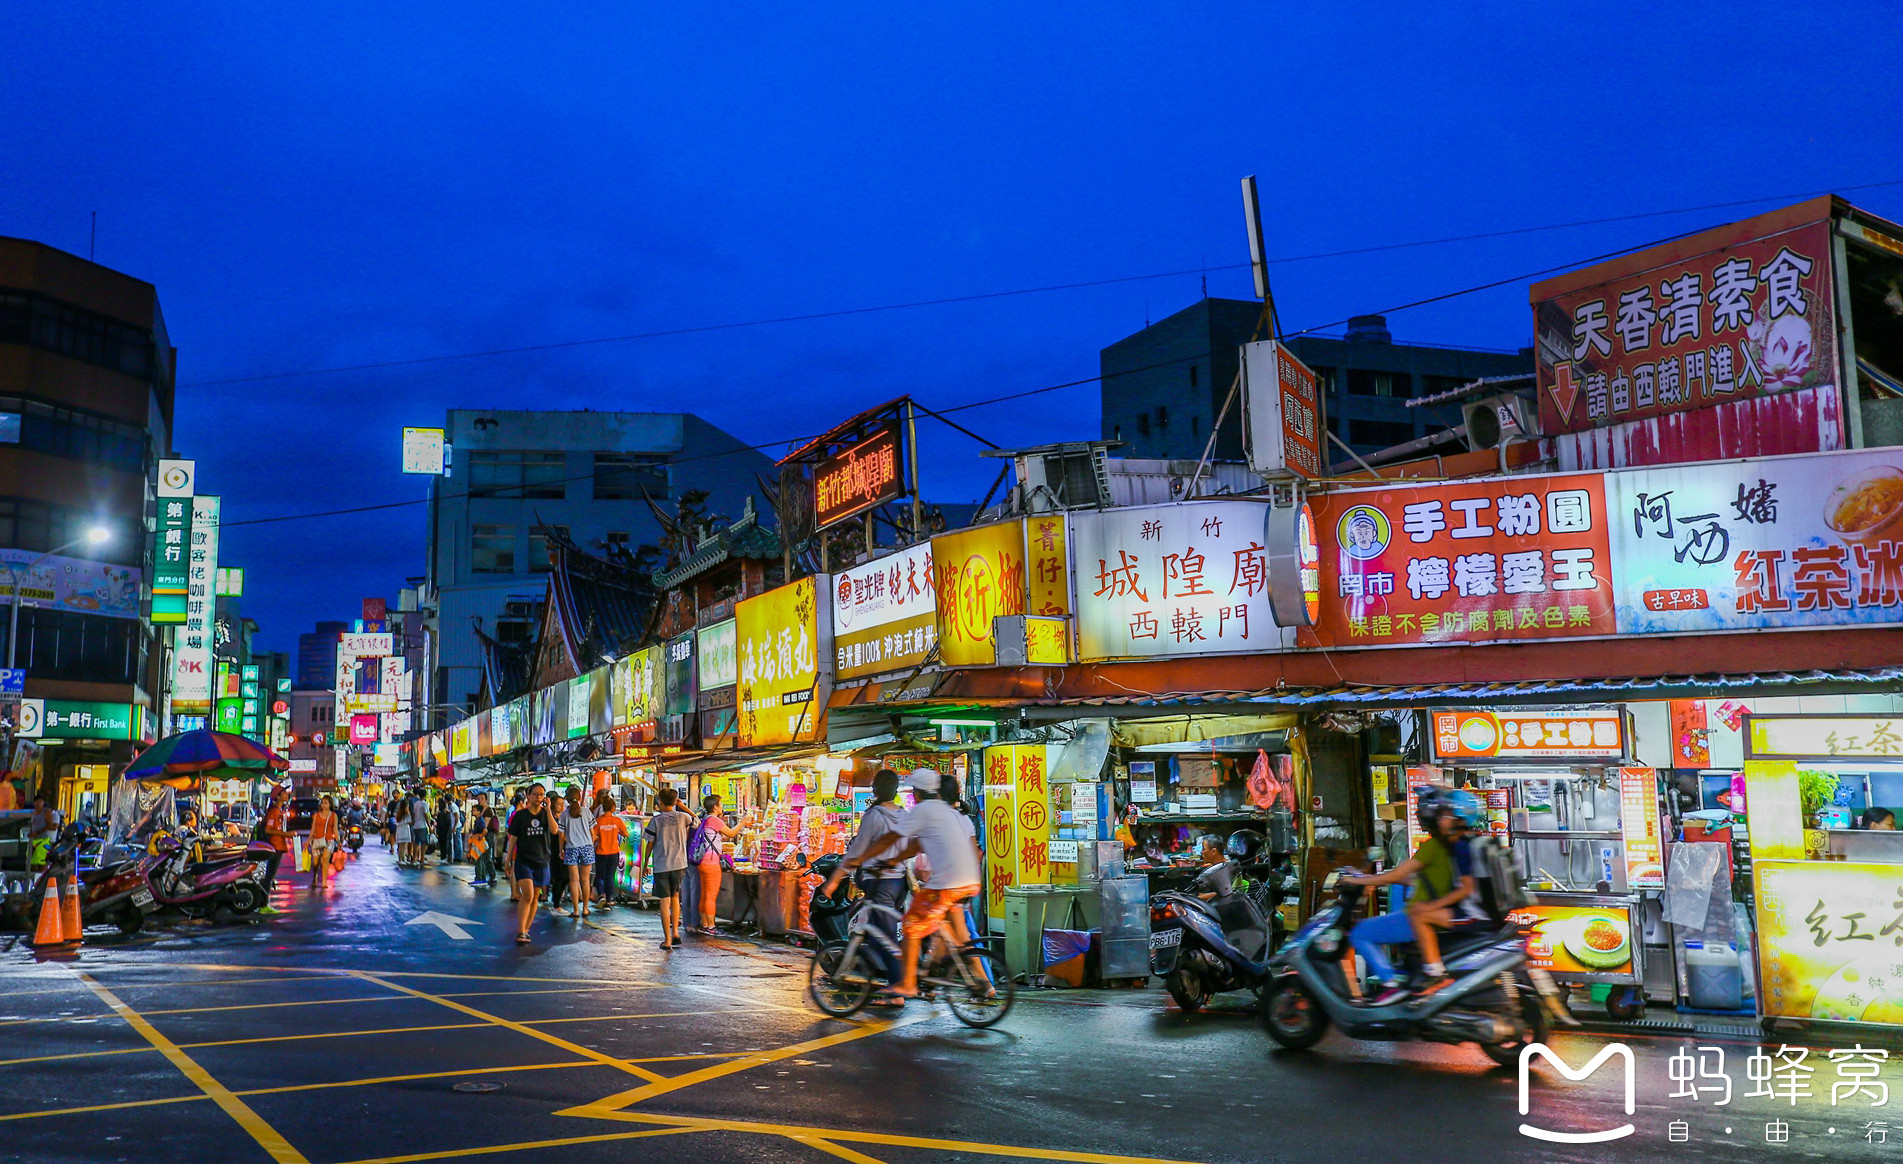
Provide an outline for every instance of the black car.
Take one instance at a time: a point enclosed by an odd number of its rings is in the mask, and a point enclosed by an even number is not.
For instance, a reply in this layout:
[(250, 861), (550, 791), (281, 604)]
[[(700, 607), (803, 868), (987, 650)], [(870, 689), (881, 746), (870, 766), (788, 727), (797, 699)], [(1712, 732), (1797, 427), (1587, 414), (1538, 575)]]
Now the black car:
[(293, 797), (289, 802), (289, 829), (293, 832), (308, 832), (315, 814), (321, 804), (320, 799), (315, 797)]

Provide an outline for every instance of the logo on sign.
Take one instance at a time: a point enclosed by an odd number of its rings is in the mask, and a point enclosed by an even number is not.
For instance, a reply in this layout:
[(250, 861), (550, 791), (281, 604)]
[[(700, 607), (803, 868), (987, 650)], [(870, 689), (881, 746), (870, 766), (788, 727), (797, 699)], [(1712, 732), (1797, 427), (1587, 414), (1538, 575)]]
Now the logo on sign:
[[(1530, 1063), (1536, 1055), (1543, 1057), (1567, 1080), (1578, 1081), (1586, 1079), (1608, 1060), (1615, 1057), (1622, 1058), (1625, 1070), (1624, 1111), (1628, 1117), (1635, 1112), (1635, 1066), (1632, 1051), (1622, 1043), (1605, 1046), (1581, 1069), (1576, 1071), (1544, 1043), (1534, 1042), (1523, 1047), (1519, 1055), (1518, 1072), (1519, 1113), (1523, 1116), (1528, 1114), (1530, 1105), (1528, 1084)], [(1626, 1137), (1634, 1132), (1634, 1125), (1628, 1122), (1622, 1126), (1595, 1132), (1575, 1133), (1556, 1132), (1523, 1123), (1519, 1127), (1520, 1134), (1547, 1142), (1572, 1144), (1601, 1143)]]
[(1354, 506), (1344, 513), (1338, 524), (1338, 540), (1343, 550), (1348, 556), (1357, 560), (1366, 560), (1379, 557), (1386, 549), (1391, 539), (1392, 527), (1386, 515), (1375, 506), (1362, 504)]

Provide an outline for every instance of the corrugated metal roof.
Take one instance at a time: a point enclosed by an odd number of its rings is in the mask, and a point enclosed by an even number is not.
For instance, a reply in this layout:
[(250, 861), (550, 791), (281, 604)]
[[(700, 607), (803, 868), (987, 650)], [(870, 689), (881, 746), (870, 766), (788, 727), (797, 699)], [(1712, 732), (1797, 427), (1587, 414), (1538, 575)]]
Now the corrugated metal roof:
[(1348, 685), (1331, 688), (1269, 689), (1250, 691), (1177, 692), (1034, 701), (1033, 706), (1146, 706), (1167, 707), (1260, 704), (1317, 710), (1357, 708), (1522, 704), (1553, 704), (1741, 696), (1804, 695), (1859, 693), (1886, 687), (1903, 687), (1903, 666), (1866, 670), (1820, 670), (1734, 675), (1712, 673), (1601, 679), (1453, 683), (1383, 687)]

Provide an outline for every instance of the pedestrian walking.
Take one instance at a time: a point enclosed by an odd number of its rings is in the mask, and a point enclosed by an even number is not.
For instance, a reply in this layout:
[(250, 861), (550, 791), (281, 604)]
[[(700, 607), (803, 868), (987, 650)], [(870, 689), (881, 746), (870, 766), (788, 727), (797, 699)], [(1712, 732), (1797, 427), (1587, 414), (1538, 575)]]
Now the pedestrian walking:
[[(498, 839), (503, 845), (499, 866), (510, 889), (511, 895), (509, 900), (516, 903), (519, 899), (514, 863), (515, 858), (513, 845), (507, 842), (506, 832)], [(511, 794), (510, 802), (504, 824), (512, 823), (516, 812), (520, 811), (525, 801), (525, 795), (519, 790)]]
[(409, 856), (411, 829), (408, 793), (393, 799), (391, 811), (391, 826), (394, 842), (397, 865), (401, 868), (408, 864)]
[(519, 929), (516, 944), (529, 944), (529, 930), (541, 891), (549, 885), (551, 846), (558, 832), (542, 784), (531, 785), (523, 806), (513, 814), (508, 827), (509, 844), (515, 882)]
[(657, 810), (643, 828), (643, 842), (634, 881), (637, 893), (650, 864), (654, 871), (653, 889), (659, 903), (663, 930), (662, 949), (680, 948), (681, 895), (684, 878), (688, 870), (687, 849), (689, 835), (694, 825), (692, 816), (679, 808), (677, 790), (663, 787), (656, 796)]
[(413, 867), (421, 869), (426, 867), (426, 854), (429, 837), (429, 819), (428, 802), (420, 791), (413, 791), (410, 798), (411, 852), (411, 862)]
[(52, 845), (57, 837), (63, 822), (62, 814), (47, 804), (45, 797), (36, 795), (27, 828), (29, 871), (47, 864)]
[(265, 887), (268, 892), (276, 889), (276, 877), (283, 859), (292, 849), (288, 805), (289, 789), (281, 785), (273, 788), (269, 802), (260, 825), (263, 840), (277, 851), (267, 862), (265, 873)]
[[(568, 880), (561, 864), (563, 853), (563, 842), (558, 834), (551, 839), (551, 881), (544, 896), (543, 904), (553, 911), (560, 911), (568, 886)], [(559, 834), (560, 820), (566, 808), (564, 800), (559, 791), (552, 791), (548, 794), (547, 805), (551, 817), (555, 822)]]
[(455, 814), (450, 795), (446, 793), (439, 797), (435, 816), (437, 851), (440, 859), (445, 863), (451, 863), (458, 858), (453, 837), (455, 826)]
[(596, 820), (595, 813), (586, 803), (577, 786), (569, 785), (566, 794), (566, 810), (561, 817), (563, 856), (569, 890), (569, 917), (578, 918), (589, 915), (592, 898), (590, 887), (595, 860), (594, 827)]
[(616, 894), (616, 880), (621, 857), (622, 842), (628, 834), (627, 824), (615, 810), (613, 794), (605, 788), (597, 793), (594, 805), (595, 821), (593, 830), (595, 859), (594, 878), (594, 892), (597, 905), (604, 908), (612, 904)]
[(722, 838), (734, 836), (735, 831), (726, 821), (720, 810), (721, 797), (714, 792), (703, 797), (703, 813), (689, 846), (688, 859), (697, 869), (699, 892), (699, 935), (717, 936), (716, 909), (725, 861), (721, 845)]
[(312, 877), (311, 888), (314, 892), (328, 887), (332, 856), (339, 851), (340, 834), (339, 821), (332, 796), (323, 796), (317, 811), (313, 815), (308, 844)]
[(493, 819), (484, 797), (479, 797), (472, 808), (468, 832), (468, 852), (474, 863), (473, 885), (486, 886), (493, 883), (496, 865), (494, 848), (496, 837)]

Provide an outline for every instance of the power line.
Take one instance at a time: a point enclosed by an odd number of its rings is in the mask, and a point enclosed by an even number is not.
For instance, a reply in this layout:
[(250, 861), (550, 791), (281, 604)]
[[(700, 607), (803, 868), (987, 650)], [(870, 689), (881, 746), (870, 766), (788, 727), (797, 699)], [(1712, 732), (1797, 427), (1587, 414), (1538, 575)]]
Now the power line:
[[(735, 321), (529, 345), (189, 382), (180, 387), (210, 387), (394, 368), (655, 339), (949, 305), (1201, 274), (1214, 270), (1247, 269), (1247, 262), (1083, 281), (741, 321)], [(1266, 259), (1267, 264), (1277, 265), (1505, 237), (1753, 205), (1773, 201), (1800, 200), (1838, 192), (1854, 192), (1903, 185), (1901, 179), (1852, 186), (1584, 220)]]
[[(1381, 314), (1397, 312), (1611, 259), (1620, 255), (1670, 242), (1698, 232), (1694, 230), (1592, 256), (1382, 309)], [(983, 399), (926, 411), (936, 414), (966, 411), (1104, 381), (1111, 377), (1138, 374), (1202, 358), (1202, 353), (1112, 373), (1110, 377), (1099, 375), (1027, 389)], [(232, 527), (348, 515), (426, 504), (428, 497), (308, 513), (258, 518), (222, 523), (227, 527)], [(811, 434), (674, 459), (672, 465), (806, 443), (822, 434)], [(1347, 323), (1346, 318), (1304, 328), (1287, 334), (1300, 336)], [(547, 481), (549, 485), (591, 479), (593, 472)], [(467, 492), (461, 496), (481, 496)]]

